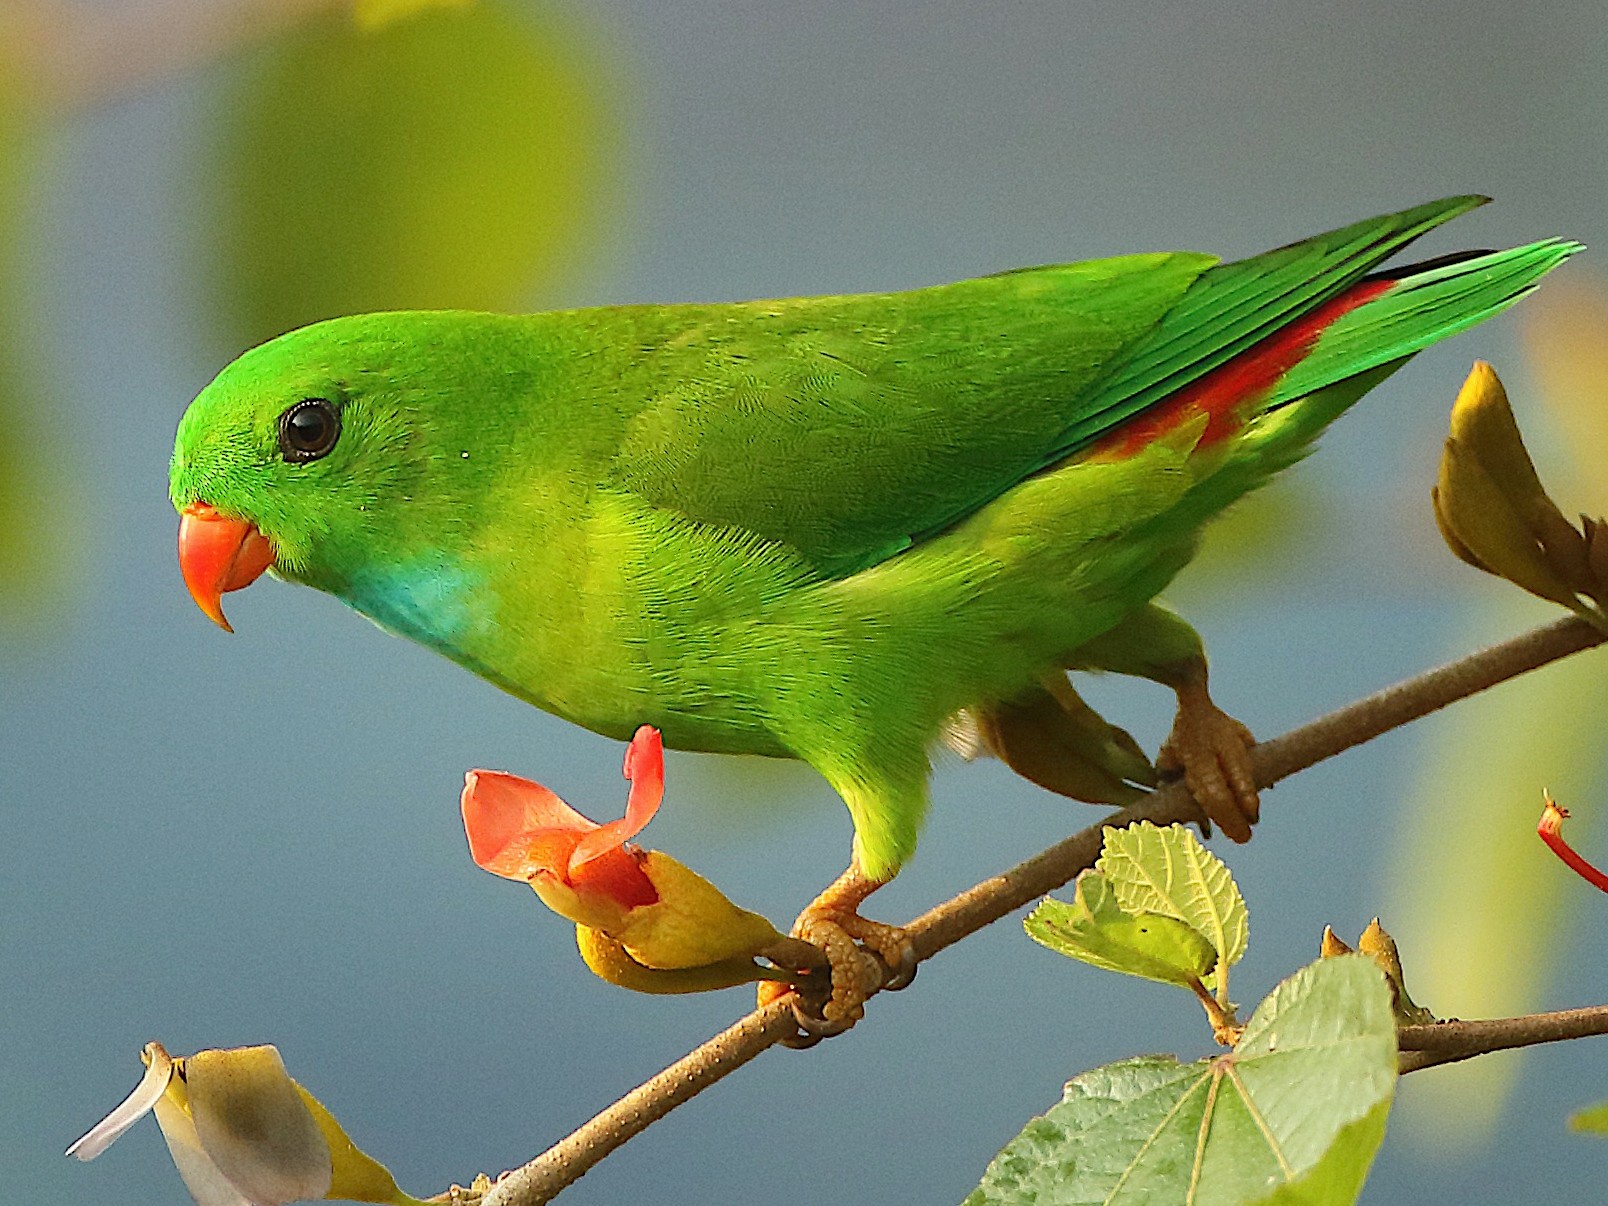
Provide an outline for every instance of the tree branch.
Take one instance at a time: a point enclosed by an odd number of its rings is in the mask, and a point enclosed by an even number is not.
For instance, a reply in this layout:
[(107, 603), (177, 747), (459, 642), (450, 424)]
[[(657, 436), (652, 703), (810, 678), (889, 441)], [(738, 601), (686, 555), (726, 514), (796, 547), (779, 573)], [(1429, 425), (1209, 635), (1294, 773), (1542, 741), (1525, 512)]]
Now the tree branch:
[[(1294, 773), (1491, 686), (1604, 642), (1605, 635), (1583, 619), (1568, 617), (1383, 690), (1260, 745), (1251, 752), (1258, 785), (1265, 788)], [(617, 1101), (530, 1163), (503, 1176), (483, 1199), (483, 1206), (540, 1206), (654, 1121), (796, 1031), (793, 1015), (785, 1000), (750, 1014)], [(1175, 783), (927, 911), (906, 927), (920, 959), (924, 960), (971, 933), (1061, 887), (1098, 859), (1104, 829), (1146, 820), (1159, 824), (1196, 821), (1199, 812), (1183, 784)], [(1446, 1046), (1408, 1050), (1416, 1068), (1506, 1046), (1542, 1041), (1573, 1036), (1573, 1032), (1550, 1032), (1539, 1022), (1531, 1032), (1518, 1025), (1534, 1018), (1401, 1028), (1402, 1044), (1444, 1042)], [(1601, 1029), (1582, 1029), (1579, 1034), (1608, 1032), (1608, 1008), (1603, 1009)], [(1537, 1018), (1568, 1018), (1597, 1011), (1583, 1010)]]
[(1499, 1019), (1463, 1021), (1454, 1020), (1422, 1025), (1398, 1027), (1399, 1067), (1403, 1074), (1492, 1052), (1569, 1039), (1608, 1034), (1608, 1004), (1589, 1007)]

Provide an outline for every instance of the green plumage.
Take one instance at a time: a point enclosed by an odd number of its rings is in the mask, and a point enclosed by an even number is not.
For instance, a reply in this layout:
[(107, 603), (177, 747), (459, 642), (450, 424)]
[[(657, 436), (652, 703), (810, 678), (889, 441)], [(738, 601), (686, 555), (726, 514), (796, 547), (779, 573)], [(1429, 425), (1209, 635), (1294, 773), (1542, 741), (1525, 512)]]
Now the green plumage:
[[(1093, 663), (1145, 673), (1147, 634), (1187, 655), (1189, 643), (1149, 601), (1190, 557), (1202, 522), (1302, 454), (1321, 427), (1412, 353), (1507, 306), (1578, 247), (1551, 241), (1407, 274), (1301, 343), (1294, 365), (1213, 416), (1181, 412), (1132, 448), (1118, 443), (1130, 424), (1264, 352), (1282, 329), (1349, 290), (1411, 239), (1478, 202), (1456, 198), (1370, 221), (1232, 265), (1195, 253), (1142, 255), (1031, 269), (905, 293), (708, 305), (618, 307), (513, 317), (463, 313), (394, 313), (344, 318), (294, 332), (242, 356), (196, 399), (180, 426), (170, 482), (177, 506), (202, 501), (255, 524), (274, 546), (278, 575), (332, 592), (383, 625), (426, 643), (536, 705), (617, 738), (652, 722), (674, 747), (804, 758), (824, 774), (852, 809), (862, 868), (884, 879), (910, 854), (925, 805), (928, 751), (949, 716), (1020, 696), (1063, 668)], [(312, 396), (338, 407), (342, 434), (326, 457), (287, 464), (279, 445), (279, 415)]]

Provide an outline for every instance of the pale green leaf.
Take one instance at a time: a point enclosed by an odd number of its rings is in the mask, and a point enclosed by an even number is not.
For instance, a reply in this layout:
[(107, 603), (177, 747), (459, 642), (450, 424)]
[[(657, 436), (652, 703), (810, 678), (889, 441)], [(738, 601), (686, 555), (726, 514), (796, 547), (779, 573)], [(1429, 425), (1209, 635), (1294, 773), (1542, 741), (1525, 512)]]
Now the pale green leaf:
[(1384, 1130), (1396, 1080), (1395, 1031), (1388, 988), (1377, 966), (1358, 956), (1342, 956), (1313, 963), (1279, 986), (1258, 1008), (1235, 1052), (1184, 1066), (1161, 1055), (1141, 1057), (1087, 1072), (1068, 1083), (1063, 1101), (1031, 1123), (1000, 1153), (964, 1206), (1135, 1206), (1157, 1202), (1187, 1202), (1195, 1206), (1244, 1206), (1256, 1202), (1290, 1206), (1343, 1206), (1355, 1200)]
[(1212, 944), (1227, 967), (1241, 959), (1249, 940), (1246, 905), (1225, 864), (1202, 846), (1191, 830), (1176, 824), (1161, 829), (1147, 821), (1126, 828), (1107, 830), (1097, 869), (1107, 876), (1121, 908), (1131, 913), (1148, 912), (1176, 918), (1202, 933)]
[(1391, 1105), (1390, 1099), (1380, 1102), (1359, 1120), (1341, 1129), (1328, 1151), (1311, 1169), (1295, 1179), (1282, 1184), (1256, 1206), (1349, 1206), (1357, 1200), (1375, 1154), (1384, 1136)]
[(1608, 1135), (1608, 1100), (1582, 1109), (1570, 1116), (1569, 1123), (1570, 1129), (1588, 1133)]
[(1044, 899), (1023, 923), (1029, 935), (1052, 950), (1104, 969), (1184, 987), (1210, 973), (1217, 961), (1216, 952), (1208, 940), (1189, 925), (1171, 917), (1150, 913), (1129, 914), (1121, 909), (1106, 877), (1088, 870), (1077, 878), (1073, 903)]

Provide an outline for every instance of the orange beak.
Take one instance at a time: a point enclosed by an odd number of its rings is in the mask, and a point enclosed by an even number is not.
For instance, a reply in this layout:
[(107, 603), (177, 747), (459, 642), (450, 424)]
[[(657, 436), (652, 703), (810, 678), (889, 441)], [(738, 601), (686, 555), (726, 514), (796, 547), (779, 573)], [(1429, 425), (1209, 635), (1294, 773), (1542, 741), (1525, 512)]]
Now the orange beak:
[(204, 614), (225, 630), (233, 632), (222, 611), (221, 594), (248, 586), (273, 564), (274, 553), (267, 539), (247, 520), (222, 516), (208, 503), (194, 502), (182, 510), (178, 538), (178, 556), (182, 575), (191, 595)]

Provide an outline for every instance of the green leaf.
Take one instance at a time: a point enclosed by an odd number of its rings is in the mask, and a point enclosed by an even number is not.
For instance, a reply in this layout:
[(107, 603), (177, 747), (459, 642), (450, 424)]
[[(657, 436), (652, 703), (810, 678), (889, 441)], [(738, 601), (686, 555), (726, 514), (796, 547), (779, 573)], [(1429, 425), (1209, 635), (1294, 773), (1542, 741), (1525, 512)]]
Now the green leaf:
[(1147, 821), (1126, 828), (1107, 830), (1097, 869), (1108, 877), (1120, 906), (1128, 912), (1148, 912), (1176, 918), (1204, 934), (1227, 967), (1241, 959), (1249, 940), (1246, 905), (1225, 864), (1202, 846), (1192, 831), (1176, 824), (1161, 829)]
[(964, 1206), (1136, 1206), (1153, 1202), (1186, 1202), (1194, 1206), (1244, 1206), (1253, 1202), (1292, 1206), (1343, 1206), (1354, 1201), (1382, 1136), (1397, 1077), (1395, 1035), (1388, 986), (1376, 965), (1359, 956), (1341, 956), (1313, 963), (1280, 985), (1258, 1008), (1234, 1052), (1184, 1066), (1165, 1056), (1144, 1056), (1083, 1073), (1068, 1084), (1063, 1101), (1029, 1124), (995, 1159)]
[(612, 73), (588, 29), (548, 5), (481, 0), (467, 7), (435, 7), (366, 31), (339, 7), (234, 61), (217, 78), (215, 152), (197, 196), (216, 211), (199, 217), (214, 237), (204, 279), (218, 291), (214, 308), (228, 352), (315, 320), (356, 312), (407, 308), (524, 309), (569, 277), (607, 233), (621, 141)]
[(1109, 881), (1097, 872), (1087, 871), (1077, 878), (1074, 903), (1045, 898), (1023, 923), (1030, 937), (1055, 951), (1104, 969), (1184, 987), (1210, 973), (1217, 961), (1216, 952), (1208, 940), (1189, 925), (1171, 917), (1150, 913), (1129, 914), (1120, 908)]
[(1294, 1180), (1283, 1183), (1269, 1195), (1258, 1202), (1256, 1206), (1350, 1206), (1359, 1196), (1374, 1155), (1383, 1139), (1391, 1105), (1389, 1099), (1382, 1101), (1359, 1120), (1341, 1129), (1325, 1155), (1309, 1170)]
[(1594, 1134), (1608, 1134), (1608, 1100), (1582, 1109), (1572, 1114), (1569, 1120), (1569, 1129)]

